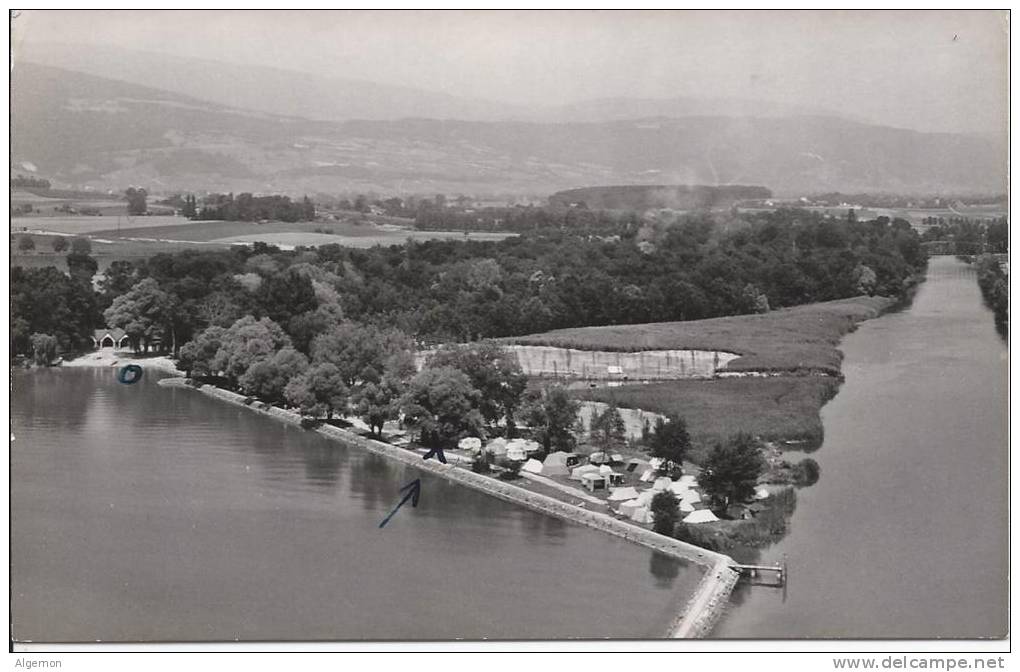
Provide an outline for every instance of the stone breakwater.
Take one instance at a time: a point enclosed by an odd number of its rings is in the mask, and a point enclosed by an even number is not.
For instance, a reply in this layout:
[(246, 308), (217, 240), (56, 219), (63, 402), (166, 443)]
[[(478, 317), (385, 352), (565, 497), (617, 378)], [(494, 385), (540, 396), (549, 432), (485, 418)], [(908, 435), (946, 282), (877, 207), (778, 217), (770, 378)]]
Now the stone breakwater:
[[(404, 463), (410, 466), (532, 510), (620, 537), (685, 562), (692, 562), (705, 568), (705, 573), (696, 590), (663, 634), (675, 638), (706, 637), (721, 616), (738, 577), (737, 572), (728, 568), (735, 563), (730, 557), (658, 534), (599, 512), (586, 510), (559, 500), (449, 464), (423, 460), (419, 454), (328, 425), (322, 425), (314, 431), (349, 446), (354, 446)], [(209, 385), (193, 386), (184, 378), (167, 378), (159, 381), (160, 386), (188, 388), (298, 427), (302, 420), (299, 414), (255, 401), (249, 404), (243, 395)]]

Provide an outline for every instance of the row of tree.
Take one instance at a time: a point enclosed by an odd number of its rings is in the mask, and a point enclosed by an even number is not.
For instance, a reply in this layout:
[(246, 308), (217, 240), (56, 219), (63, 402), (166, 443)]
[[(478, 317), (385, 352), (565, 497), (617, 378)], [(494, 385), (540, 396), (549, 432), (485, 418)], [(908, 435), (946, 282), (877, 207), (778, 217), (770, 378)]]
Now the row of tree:
[(982, 255), (975, 260), (978, 283), (985, 302), (992, 309), (996, 326), (999, 331), (1004, 334), (1008, 331), (1009, 313), (1009, 278), (998, 259), (991, 255)]

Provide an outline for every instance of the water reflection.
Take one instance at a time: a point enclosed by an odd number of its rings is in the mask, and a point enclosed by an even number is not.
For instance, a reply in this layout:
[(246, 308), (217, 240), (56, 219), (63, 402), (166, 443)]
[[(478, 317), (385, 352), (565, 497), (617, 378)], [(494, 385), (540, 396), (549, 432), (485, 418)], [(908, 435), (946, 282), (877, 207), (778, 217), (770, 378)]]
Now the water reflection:
[(663, 588), (671, 588), (675, 580), (679, 576), (681, 565), (681, 561), (675, 557), (667, 555), (657, 551), (652, 551), (649, 558), (649, 571), (655, 578), (656, 587)]

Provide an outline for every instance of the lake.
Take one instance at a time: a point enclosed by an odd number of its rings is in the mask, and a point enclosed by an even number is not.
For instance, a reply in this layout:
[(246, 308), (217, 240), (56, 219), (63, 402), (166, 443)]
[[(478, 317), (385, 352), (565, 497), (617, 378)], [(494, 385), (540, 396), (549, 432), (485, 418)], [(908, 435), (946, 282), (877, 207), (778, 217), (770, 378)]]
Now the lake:
[(973, 269), (952, 257), (932, 257), (927, 277), (909, 308), (863, 323), (843, 340), (845, 382), (837, 396), (822, 409), (825, 443), (812, 456), (822, 468), (819, 483), (800, 492), (788, 535), (761, 555), (767, 565), (787, 557), (790, 573), (786, 594), (774, 589), (742, 586), (732, 596), (732, 607), (713, 636), (751, 638), (847, 637), (869, 638), (1003, 637), (1008, 627), (1008, 348), (995, 331), (991, 311), (983, 305)]
[[(701, 570), (620, 539), (508, 504), (427, 474), (187, 390), (158, 387), (151, 375), (132, 387), (117, 383), (111, 369), (15, 371), (11, 455), (11, 535), (13, 635), (19, 641), (142, 641), (251, 640), (647, 638), (661, 635), (701, 579)], [(399, 488), (417, 477), (423, 481), (418, 508), (405, 505), (382, 530), (377, 525), (400, 500)]]

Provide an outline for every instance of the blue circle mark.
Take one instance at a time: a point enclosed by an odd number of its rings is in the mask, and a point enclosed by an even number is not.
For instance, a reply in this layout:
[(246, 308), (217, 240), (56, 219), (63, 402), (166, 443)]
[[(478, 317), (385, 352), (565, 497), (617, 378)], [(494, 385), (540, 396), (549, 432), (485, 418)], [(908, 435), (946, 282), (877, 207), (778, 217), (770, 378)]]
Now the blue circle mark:
[(120, 383), (127, 384), (133, 384), (139, 381), (143, 375), (143, 371), (142, 367), (136, 364), (129, 364), (119, 369), (117, 373), (117, 378)]

